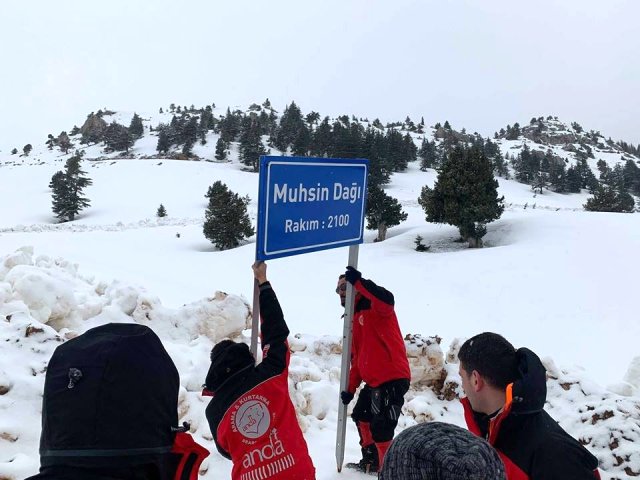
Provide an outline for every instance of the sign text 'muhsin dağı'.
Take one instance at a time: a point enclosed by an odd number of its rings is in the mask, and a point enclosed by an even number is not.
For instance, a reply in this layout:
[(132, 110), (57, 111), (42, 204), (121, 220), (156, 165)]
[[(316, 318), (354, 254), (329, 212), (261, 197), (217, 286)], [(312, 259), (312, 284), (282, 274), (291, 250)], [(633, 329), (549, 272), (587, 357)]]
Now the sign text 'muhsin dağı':
[(348, 186), (338, 182), (334, 182), (332, 187), (323, 186), (318, 182), (316, 186), (306, 187), (300, 182), (297, 186), (291, 187), (287, 183), (279, 184), (274, 184), (273, 197), (273, 204), (282, 203), (314, 202), (347, 200), (351, 205), (362, 198), (362, 186), (355, 182)]

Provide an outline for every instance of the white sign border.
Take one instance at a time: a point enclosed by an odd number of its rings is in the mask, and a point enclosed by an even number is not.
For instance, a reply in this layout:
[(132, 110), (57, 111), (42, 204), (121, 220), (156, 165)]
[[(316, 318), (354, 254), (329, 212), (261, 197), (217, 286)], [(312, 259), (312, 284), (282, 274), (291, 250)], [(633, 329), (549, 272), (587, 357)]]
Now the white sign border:
[(356, 167), (364, 169), (364, 180), (366, 185), (368, 170), (368, 164), (359, 163), (325, 162), (296, 162), (274, 161), (268, 163), (266, 182), (266, 194), (265, 217), (264, 225), (265, 226), (263, 250), (265, 255), (277, 255), (282, 253), (286, 253), (318, 248), (327, 246), (343, 244), (355, 241), (363, 238), (365, 209), (365, 198), (362, 199), (362, 204), (360, 232), (358, 236), (353, 238), (336, 241), (304, 246), (274, 251), (267, 251), (268, 239), (268, 228), (270, 188), (271, 165), (301, 165), (305, 166), (336, 167)]

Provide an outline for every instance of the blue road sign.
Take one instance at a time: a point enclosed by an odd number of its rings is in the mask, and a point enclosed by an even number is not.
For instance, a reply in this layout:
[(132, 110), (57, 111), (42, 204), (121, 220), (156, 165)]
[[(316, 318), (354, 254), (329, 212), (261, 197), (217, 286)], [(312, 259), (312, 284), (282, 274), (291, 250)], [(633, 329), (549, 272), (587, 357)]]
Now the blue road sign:
[(261, 156), (258, 211), (256, 259), (264, 260), (357, 244), (363, 242), (368, 159), (339, 159)]

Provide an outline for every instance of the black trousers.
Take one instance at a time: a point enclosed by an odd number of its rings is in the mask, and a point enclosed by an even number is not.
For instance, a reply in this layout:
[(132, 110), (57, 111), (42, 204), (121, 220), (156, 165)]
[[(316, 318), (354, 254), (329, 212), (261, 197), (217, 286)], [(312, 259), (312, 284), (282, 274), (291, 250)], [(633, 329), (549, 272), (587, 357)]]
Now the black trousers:
[(365, 385), (360, 392), (358, 399), (352, 413), (352, 418), (357, 425), (360, 422), (366, 422), (370, 424), (370, 428), (373, 439), (375, 443), (391, 441), (401, 413), (401, 409), (404, 403), (404, 395), (408, 391), (410, 382), (407, 379), (391, 380), (375, 388)]

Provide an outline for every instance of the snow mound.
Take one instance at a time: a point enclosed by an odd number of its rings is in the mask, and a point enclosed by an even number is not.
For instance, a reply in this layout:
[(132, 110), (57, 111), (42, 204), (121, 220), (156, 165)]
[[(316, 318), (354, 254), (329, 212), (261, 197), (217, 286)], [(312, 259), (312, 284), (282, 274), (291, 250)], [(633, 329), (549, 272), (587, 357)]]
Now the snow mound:
[[(174, 310), (162, 306), (160, 300), (142, 289), (116, 282), (108, 284), (82, 275), (77, 265), (60, 258), (34, 257), (33, 248), (25, 247), (0, 259), (0, 337), (5, 340), (0, 343), (0, 479), (19, 480), (36, 472), (39, 465), (38, 451), (42, 392), (47, 364), (55, 348), (63, 342), (95, 326), (110, 322), (136, 322), (147, 325), (158, 334), (179, 370), (181, 383), (178, 406), (180, 421), (189, 421), (194, 438), (213, 452), (201, 468), (202, 479), (218, 478), (230, 469), (230, 463), (217, 454), (205, 415), (208, 398), (201, 397), (201, 386), (209, 364), (209, 352), (214, 344), (224, 338), (248, 342), (248, 337), (242, 333), (250, 324), (250, 306), (241, 297), (221, 292)], [(544, 359), (548, 374), (548, 411), (561, 425), (598, 457), (606, 478), (628, 478), (640, 473), (640, 398), (624, 397), (595, 385), (577, 372), (560, 370), (548, 359)], [(290, 394), (296, 408), (300, 425), (307, 435), (316, 435), (323, 430), (336, 431), (341, 357), (341, 337), (297, 334), (290, 337), (291, 360), (289, 382)], [(462, 395), (456, 357), (461, 340), (453, 339), (445, 359), (440, 338), (411, 333), (405, 339), (413, 377), (399, 430), (420, 422), (438, 420), (464, 426), (461, 403), (457, 399)], [(635, 359), (624, 381), (637, 390), (639, 360)], [(328, 478), (335, 466), (319, 463), (319, 478)]]

